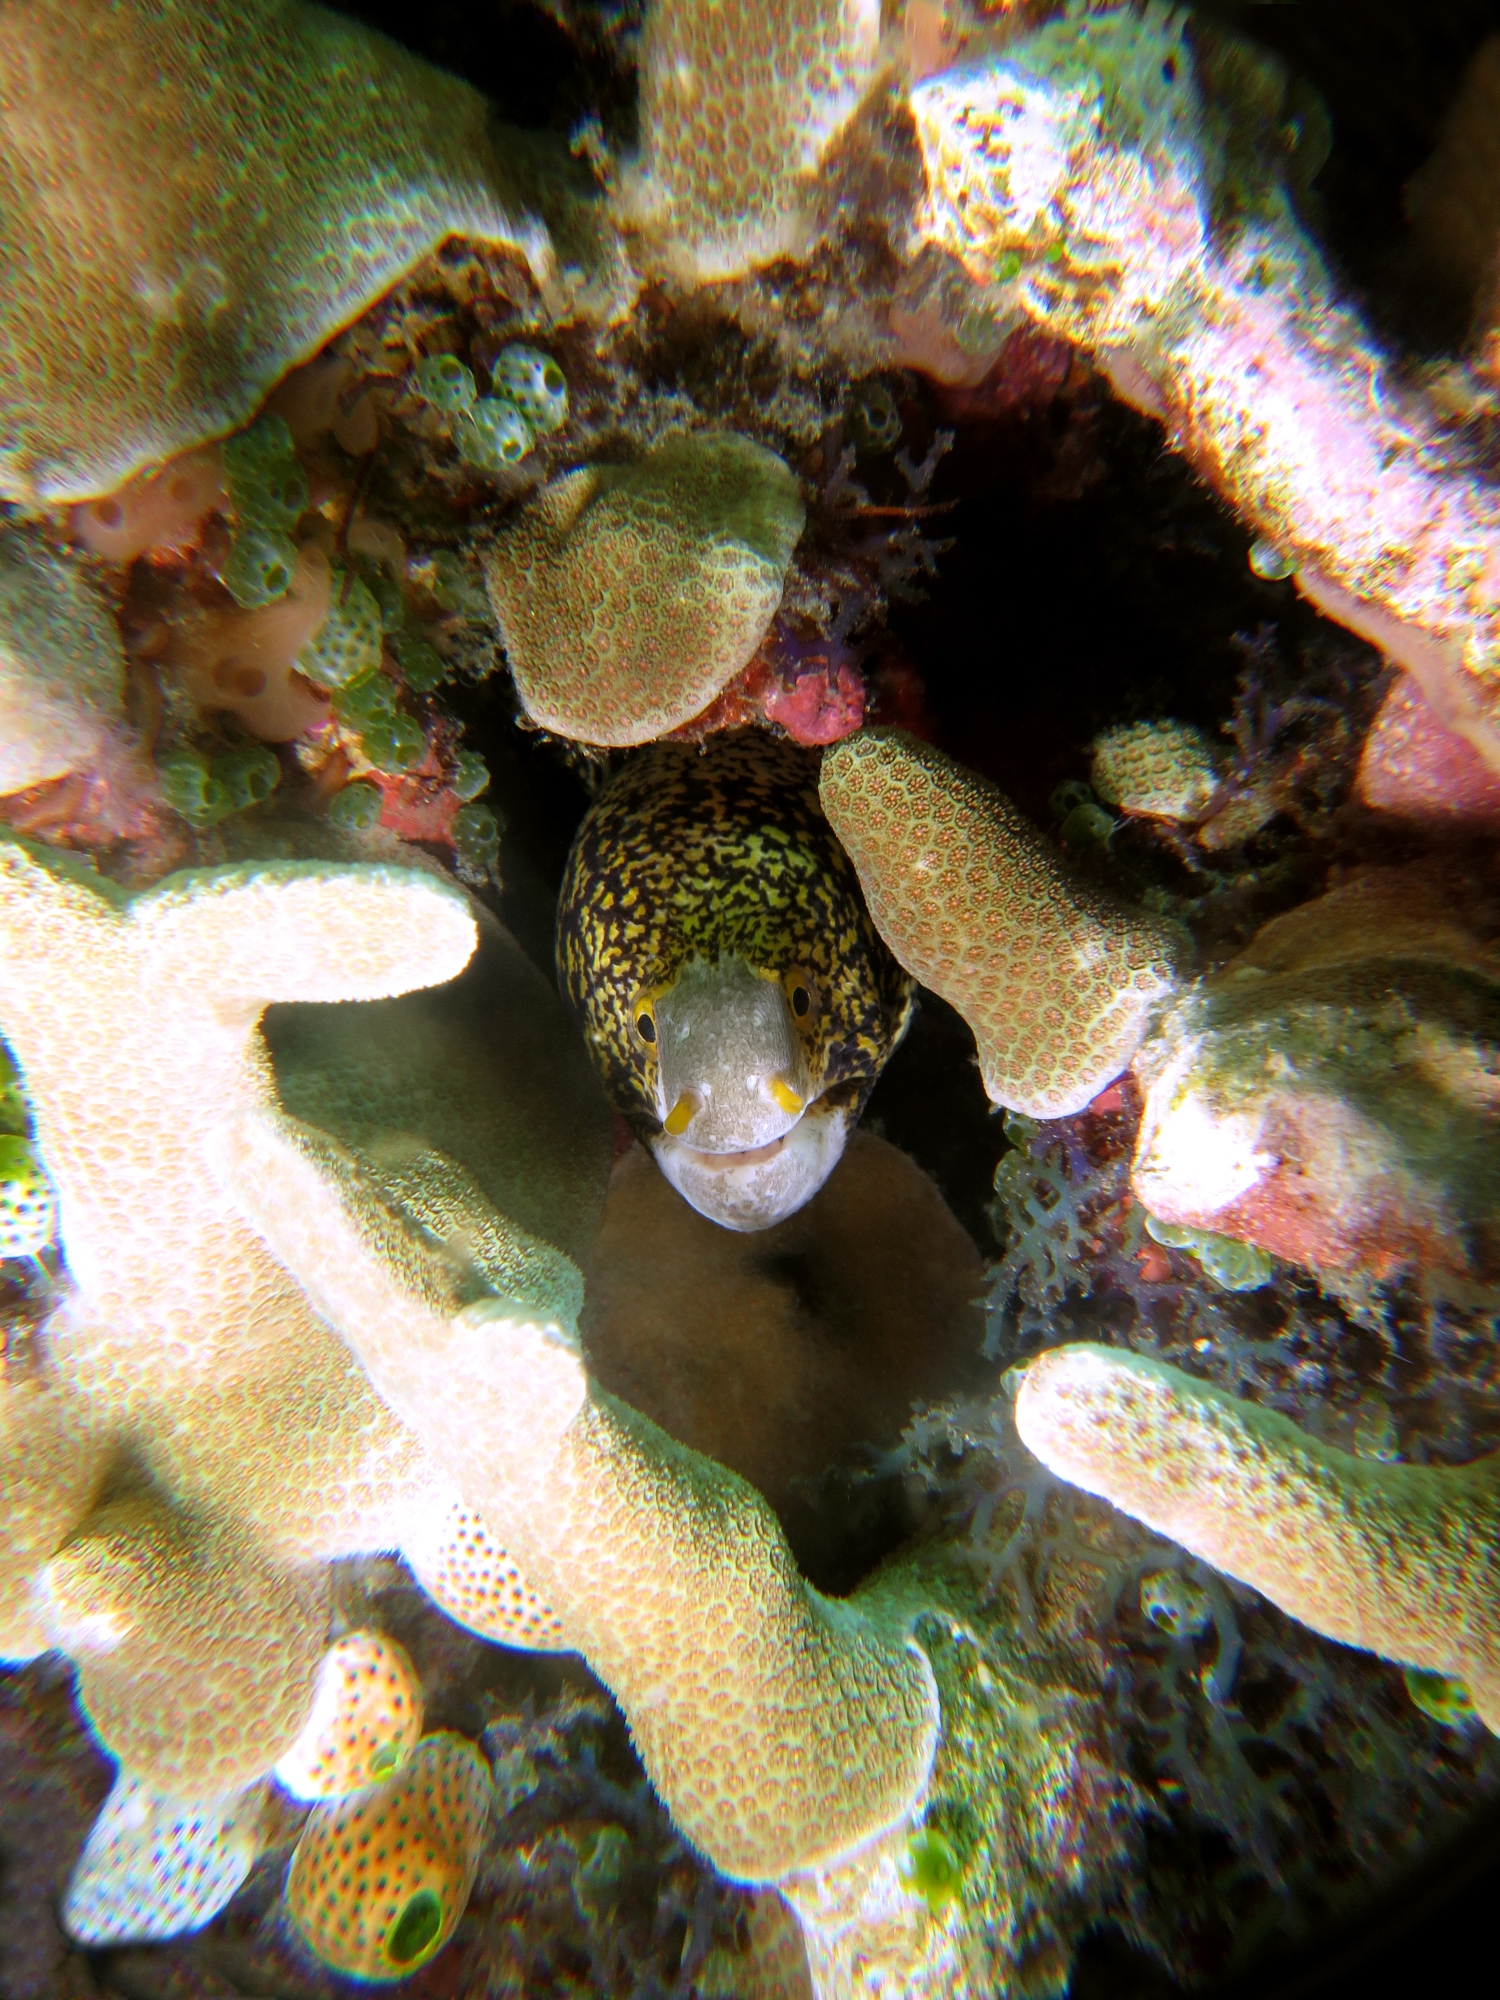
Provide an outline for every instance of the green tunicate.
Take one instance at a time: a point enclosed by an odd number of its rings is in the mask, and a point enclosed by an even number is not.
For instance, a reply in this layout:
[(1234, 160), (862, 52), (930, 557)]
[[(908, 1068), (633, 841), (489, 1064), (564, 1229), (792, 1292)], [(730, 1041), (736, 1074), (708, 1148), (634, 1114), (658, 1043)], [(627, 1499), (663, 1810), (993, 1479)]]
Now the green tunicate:
[(490, 617), (490, 605), (482, 579), (460, 554), (450, 549), (440, 549), (432, 552), (421, 567), (428, 571), (427, 586), (443, 608), (463, 618), (483, 621)]
[(467, 462), (485, 470), (499, 470), (513, 466), (526, 457), (536, 441), (533, 429), (518, 407), (507, 398), (486, 397), (480, 399), (454, 424), (453, 435), (461, 455)]
[(1142, 1577), (1140, 1588), (1141, 1613), (1156, 1627), (1174, 1637), (1197, 1636), (1206, 1630), (1212, 1619), (1212, 1609), (1207, 1594), (1196, 1584), (1176, 1571), (1165, 1570)]
[(613, 1909), (619, 1902), (631, 1856), (630, 1836), (621, 1826), (605, 1826), (594, 1838), (590, 1849), (575, 1878), (575, 1895), (584, 1912), (597, 1920)]
[(395, 643), (403, 680), (414, 693), (423, 694), (432, 692), (450, 676), (448, 664), (432, 644), (420, 631), (407, 626)]
[(399, 583), (382, 569), (372, 566), (361, 566), (361, 576), (379, 608), (382, 629), (386, 634), (399, 631), (404, 621), (405, 611), (404, 599)]
[(207, 758), (196, 752), (181, 751), (162, 759), (156, 767), (162, 794), (168, 805), (192, 824), (206, 826), (226, 817), (233, 809), (224, 787), (212, 774)]
[(1476, 1712), (1467, 1687), (1459, 1680), (1435, 1671), (1406, 1668), (1403, 1676), (1408, 1695), (1417, 1707), (1436, 1721), (1450, 1727), (1458, 1727), (1472, 1719)]
[(462, 751), (456, 756), (450, 782), (452, 790), (461, 801), (468, 802), (478, 797), (490, 784), (490, 772), (483, 758), (474, 752)]
[(297, 667), (314, 683), (330, 690), (341, 688), (379, 667), (382, 639), (381, 609), (370, 589), (359, 577), (334, 570), (329, 612), (315, 635), (297, 656)]
[(1012, 249), (1004, 252), (998, 257), (993, 268), (993, 280), (998, 283), (1007, 283), (1013, 281), (1019, 275), (1022, 268), (1022, 259), (1018, 251)]
[(857, 385), (851, 397), (847, 429), (857, 452), (875, 455), (890, 451), (902, 436), (902, 422), (899, 410), (888, 387), (877, 379)]
[(412, 374), (412, 387), (415, 393), (438, 409), (451, 414), (468, 411), (477, 398), (477, 385), (472, 371), (454, 354), (441, 354), (427, 357), (418, 364)]
[(0, 1259), (37, 1257), (53, 1240), (55, 1232), (55, 1204), (52, 1190), (33, 1147), (25, 1137), (9, 1134), (0, 1137)]
[(423, 1888), (411, 1898), (392, 1927), (385, 1944), (386, 1956), (394, 1966), (413, 1970), (433, 1944), (442, 1929), (443, 1913), (441, 1901), (433, 1891)]
[(1060, 842), (1066, 848), (1086, 851), (1109, 847), (1116, 829), (1114, 817), (1092, 800), (1075, 806), (1065, 818), (1059, 831)]
[(31, 1111), (20, 1078), (5, 1048), (0, 1044), (0, 1134), (27, 1136), (31, 1130)]
[(1217, 1233), (1163, 1221), (1148, 1214), (1145, 1218), (1145, 1231), (1157, 1242), (1167, 1247), (1187, 1250), (1195, 1256), (1208, 1277), (1223, 1290), (1248, 1292), (1270, 1282), (1275, 1272), (1275, 1258), (1257, 1247)]
[(212, 760), (209, 767), (212, 779), (222, 786), (230, 804), (230, 811), (242, 810), (267, 798), (280, 782), (281, 766), (273, 752), (261, 745), (246, 745)]
[(361, 744), (365, 755), (376, 768), (385, 771), (402, 771), (422, 760), (427, 748), (426, 734), (419, 723), (405, 715), (397, 713), (388, 718), (375, 721), (361, 731)]
[(296, 547), (289, 536), (280, 529), (255, 523), (241, 528), (235, 535), (222, 573), (224, 585), (242, 608), (255, 608), (273, 602), (284, 596), (291, 583), (297, 557)]
[(310, 503), (306, 478), (297, 462), (291, 433), (283, 417), (268, 415), (222, 445), (221, 455), (237, 527), (222, 577), (237, 602), (250, 609), (283, 596), (291, 581), (297, 553), (288, 533)]
[(548, 434), (561, 428), (568, 420), (568, 392), (565, 377), (555, 359), (539, 350), (522, 344), (513, 344), (499, 351), (492, 368), (492, 383), (497, 396), (513, 403), (536, 434)]
[(379, 823), (383, 806), (382, 794), (376, 785), (362, 780), (346, 785), (337, 795), (328, 809), (328, 817), (331, 822), (349, 831), (363, 832), (371, 830)]
[(1259, 578), (1270, 581), (1283, 580), (1291, 576), (1296, 566), (1294, 559), (1266, 538), (1259, 538), (1251, 546), (1248, 559), (1251, 570)]
[(182, 750), (163, 759), (157, 767), (162, 793), (168, 805), (196, 826), (209, 826), (262, 801), (278, 786), (282, 768), (273, 753), (261, 745), (246, 745), (211, 759), (196, 751)]
[(905, 1852), (898, 1864), (898, 1871), (909, 1888), (923, 1897), (935, 1916), (958, 1894), (962, 1875), (962, 1866), (952, 1845), (942, 1833), (934, 1828), (924, 1827), (913, 1832), (907, 1840)]
[(462, 806), (454, 816), (451, 832), (455, 853), (460, 862), (478, 871), (487, 873), (493, 869), (498, 861), (501, 829), (495, 815), (487, 807), (472, 804)]
[(396, 715), (395, 689), (386, 675), (377, 669), (353, 680), (334, 692), (332, 707), (338, 721), (353, 730), (360, 731), (373, 724), (387, 722)]

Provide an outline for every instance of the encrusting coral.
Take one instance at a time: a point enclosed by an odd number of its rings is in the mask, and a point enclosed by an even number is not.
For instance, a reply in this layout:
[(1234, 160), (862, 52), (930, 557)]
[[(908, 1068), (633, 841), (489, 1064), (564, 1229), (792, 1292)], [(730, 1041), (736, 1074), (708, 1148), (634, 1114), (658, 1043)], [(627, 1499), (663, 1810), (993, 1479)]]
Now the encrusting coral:
[(1175, 980), (1173, 951), (1161, 926), (1113, 906), (1066, 874), (1059, 859), (996, 788), (924, 743), (895, 730), (866, 729), (826, 752), (819, 785), (824, 810), (855, 865), (877, 929), (905, 968), (957, 1008), (975, 1034), (985, 1089), (993, 1102), (1032, 1116), (1057, 1117), (1078, 1110), (1126, 1068)]
[(1220, 776), (1213, 750), (1199, 730), (1175, 720), (1167, 719), (1118, 726), (1096, 738), (1091, 750), (1090, 777), (1100, 799), (1126, 813), (1188, 823), (1202, 816), (1219, 784)]
[(1367, 1285), (1406, 1269), (1429, 1291), (1500, 1284), (1500, 1132), (1493, 1077), (1500, 1036), (1500, 955), (1486, 936), (1482, 883), (1414, 865), (1407, 870), (1369, 869), (1266, 925), (1243, 952), (1176, 1004), (1141, 1050), (1135, 1068), (1146, 1093), (1133, 1170), (1134, 1191), (1152, 1217), (1253, 1244), (1311, 1267), (1332, 1285)]
[(758, 0), (732, 0), (709, 9), (695, 0), (656, 0), (647, 17), (640, 50), (642, 153), (623, 178), (614, 203), (621, 220), (653, 236), (655, 253), (670, 268), (699, 283), (731, 277), (802, 247), (801, 199), (807, 182), (880, 73), (880, 0), (784, 0), (770, 11)]
[(554, 481), (505, 523), (487, 558), (487, 580), (511, 669), (526, 712), (542, 726), (583, 742), (615, 746), (646, 743), (697, 716), (749, 661), (777, 609), (805, 512), (797, 478), (775, 453), (733, 432), (671, 436), (635, 465), (581, 466)]
[(1017, 1396), (1016, 1423), (1024, 1442), (1057, 1476), (1109, 1500), (1227, 1574), (1262, 1591), (1273, 1603), (1324, 1636), (1461, 1680), (1486, 1726), (1500, 1731), (1500, 1453), (1464, 1466), (1421, 1466), (1361, 1458), (1318, 1441), (1282, 1415), (1142, 1356), (1080, 1342), (1048, 1352), (1026, 1367)]
[(123, 704), (125, 656), (108, 604), (82, 562), (51, 550), (40, 537), (9, 525), (0, 530), (0, 795), (9, 795), (75, 771), (98, 760), (112, 743), (122, 748), (126, 737)]
[(358, 24), (298, 0), (18, 0), (0, 20), (0, 266), (6, 273), (0, 300), (0, 493), (15, 499), (80, 500), (111, 491), (137, 470), (242, 424), (284, 373), (311, 355), (450, 234), (516, 248), (542, 278), (551, 272), (552, 242), (523, 185), (528, 171), (501, 155), (481, 95)]

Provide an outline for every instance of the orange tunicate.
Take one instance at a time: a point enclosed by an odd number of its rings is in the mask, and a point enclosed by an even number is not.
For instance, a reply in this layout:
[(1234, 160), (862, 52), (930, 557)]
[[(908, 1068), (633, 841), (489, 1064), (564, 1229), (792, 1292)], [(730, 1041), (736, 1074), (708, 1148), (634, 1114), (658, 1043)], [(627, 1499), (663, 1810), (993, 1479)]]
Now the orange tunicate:
[(267, 742), (289, 741), (327, 721), (329, 701), (294, 670), (298, 656), (326, 620), (331, 599), (332, 571), (329, 559), (315, 543), (300, 546), (292, 581), (284, 597), (255, 609), (234, 608), (208, 613), (175, 633), (167, 661), (179, 672), (185, 690), (202, 709), (233, 712), (252, 734)]
[(313, 1810), (294, 1855), (286, 1888), (287, 1913), (316, 1956), (335, 1971), (372, 1982), (402, 1979), (432, 1959), (452, 1935), (472, 1890), (490, 1798), (490, 1770), (473, 1744), (449, 1732), (424, 1737), (403, 1769), (377, 1790)]
[(217, 444), (184, 453), (153, 473), (138, 475), (113, 494), (69, 509), (70, 536), (96, 556), (125, 566), (144, 553), (164, 553), (190, 548), (197, 542), (204, 521), (211, 512), (230, 506)]
[(1129, 1065), (1157, 1009), (1175, 985), (1172, 946), (1160, 925), (1114, 904), (1068, 872), (1039, 834), (995, 787), (926, 744), (895, 729), (866, 729), (829, 749), (821, 766), (820, 797), (825, 814), (856, 867), (872, 918), (887, 946), (910, 973), (958, 1009), (975, 1035), (985, 1088), (993, 1103), (1046, 1119), (1076, 1113)]
[(275, 1766), (276, 1779), (299, 1800), (339, 1799), (394, 1775), (408, 1759), (422, 1732), (423, 1704), (420, 1683), (409, 1656), (397, 1642), (379, 1633), (358, 1630), (341, 1638), (328, 1650), (319, 1671), (311, 1713), (297, 1741)]

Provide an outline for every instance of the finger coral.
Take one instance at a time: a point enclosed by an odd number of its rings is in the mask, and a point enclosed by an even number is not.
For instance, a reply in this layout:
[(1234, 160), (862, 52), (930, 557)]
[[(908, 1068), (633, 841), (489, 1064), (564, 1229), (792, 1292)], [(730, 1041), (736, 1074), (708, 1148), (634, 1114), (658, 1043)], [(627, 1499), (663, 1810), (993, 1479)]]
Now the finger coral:
[(734, 432), (672, 436), (635, 466), (583, 466), (555, 480), (505, 524), (486, 563), (489, 590), (522, 703), (533, 720), (570, 738), (614, 747), (648, 742), (698, 715), (748, 662), (776, 611), (805, 512), (797, 479), (777, 455)]
[(379, 1633), (361, 1631), (348, 1634), (327, 1651), (319, 1668), (312, 1706), (297, 1740), (275, 1765), (276, 1780), (296, 1798), (310, 1800), (340, 1798), (392, 1776), (404, 1764), (421, 1735), (423, 1704), (420, 1683), (405, 1649)]
[(81, 768), (97, 757), (110, 736), (123, 731), (124, 652), (111, 610), (82, 563), (51, 551), (39, 537), (9, 525), (0, 530), (0, 795), (8, 795)]
[(1173, 951), (1159, 926), (1116, 907), (1070, 877), (1040, 837), (996, 788), (927, 745), (896, 730), (865, 730), (826, 752), (819, 787), (824, 810), (857, 869), (875, 925), (902, 965), (961, 1012), (976, 1037), (985, 1089), (993, 1102), (1031, 1116), (1054, 1117), (1077, 1111), (1130, 1063), (1155, 1011), (1174, 985)]
[(299, 0), (145, 0), (20, 0), (0, 24), (0, 433), (0, 492), (11, 498), (83, 500), (112, 490), (140, 468), (242, 424), (284, 373), (313, 354), (445, 238), (456, 233), (517, 248), (542, 273), (550, 260), (549, 238), (497, 155), (481, 95), (359, 25)]
[(569, 1274), (514, 1230), (500, 1235), (484, 1262), (491, 1293), (473, 1300), (354, 1158), (311, 1129), (261, 1111), (222, 1131), (217, 1166), (250, 1217), (344, 1336), (392, 1407), (405, 1415), (539, 1590), (623, 1707), (649, 1775), (684, 1833), (731, 1877), (760, 1882), (846, 1854), (905, 1816), (930, 1767), (939, 1722), (929, 1668), (900, 1625), (824, 1599), (799, 1578), (769, 1507), (741, 1480), (588, 1385), (572, 1329)]
[[(225, 1118), (275, 1100), (258, 1024), (266, 999), (366, 1001), (459, 971), (476, 934), (467, 899), (445, 882), (399, 869), (265, 863), (169, 878), (133, 901), (79, 867), (64, 873), (13, 840), (0, 844), (0, 1023), (24, 1079), (39, 1153), (57, 1192), (68, 1284), (41, 1333), (45, 1387), (25, 1376), (0, 1383), (0, 1474), (8, 1500), (0, 1541), (0, 1647), (17, 1659), (60, 1643), (77, 1661), (81, 1701), (103, 1746), (154, 1796), (210, 1802), (248, 1784), (290, 1750), (309, 1719), (326, 1627), (326, 1563), (335, 1556), (418, 1545), (439, 1573), (467, 1575), (450, 1485), (373, 1393), (361, 1371), (219, 1189), (207, 1165), (210, 1137)], [(592, 1197), (558, 1010), (535, 973), (524, 995), (555, 1024), (520, 1023), (518, 1061), (530, 1054), (551, 1114), (530, 1139), (533, 1213), (574, 1218)], [(104, 1876), (137, 1863), (112, 1834), (90, 1864), (90, 1899), (127, 1896)], [(378, 1077), (355, 1061), (343, 1073), (370, 1126), (379, 1127)], [(421, 1105), (398, 1062), (388, 1108), (420, 1129)], [(469, 1078), (471, 1120), (489, 1132), (497, 1105)], [(107, 1477), (128, 1443), (130, 1487), (106, 1491)], [(440, 1229), (445, 1185), (438, 1165), (428, 1215)], [(597, 1106), (583, 1116), (583, 1134), (599, 1134)], [(345, 1027), (363, 1044), (359, 1008)]]
[(449, 1732), (424, 1737), (403, 1769), (374, 1791), (314, 1810), (297, 1846), (286, 1887), (287, 1914), (316, 1955), (335, 1971), (370, 1981), (402, 1979), (429, 1961), (445, 1944), (466, 1907), (478, 1865), (481, 1840), (489, 1808), (490, 1773), (474, 1746)]
[(1283, 1416), (1141, 1356), (1084, 1343), (1046, 1352), (1026, 1369), (1017, 1398), (1016, 1424), (1026, 1445), (1058, 1476), (1114, 1503), (1329, 1638), (1462, 1680), (1487, 1727), (1500, 1729), (1500, 1453), (1459, 1468), (1394, 1464), (1352, 1455), (1317, 1441)]
[(870, 88), (879, 70), (881, 10), (877, 0), (784, 0), (772, 9), (752, 0), (705, 6), (701, 0), (660, 0), (647, 17), (641, 48), (641, 155), (621, 189), (617, 207), (622, 219), (660, 237), (662, 259), (697, 283), (732, 277), (798, 248), (804, 232), (805, 185)]

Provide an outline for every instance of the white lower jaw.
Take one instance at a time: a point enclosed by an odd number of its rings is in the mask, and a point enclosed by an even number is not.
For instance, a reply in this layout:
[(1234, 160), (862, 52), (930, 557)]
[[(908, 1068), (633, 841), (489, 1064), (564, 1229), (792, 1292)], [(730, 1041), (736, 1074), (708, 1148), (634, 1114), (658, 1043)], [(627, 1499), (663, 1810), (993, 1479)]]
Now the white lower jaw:
[(768, 1228), (800, 1209), (824, 1183), (843, 1151), (849, 1122), (845, 1111), (810, 1110), (788, 1132), (767, 1145), (739, 1153), (707, 1154), (663, 1133), (649, 1143), (662, 1173), (692, 1207), (719, 1225), (744, 1234)]

